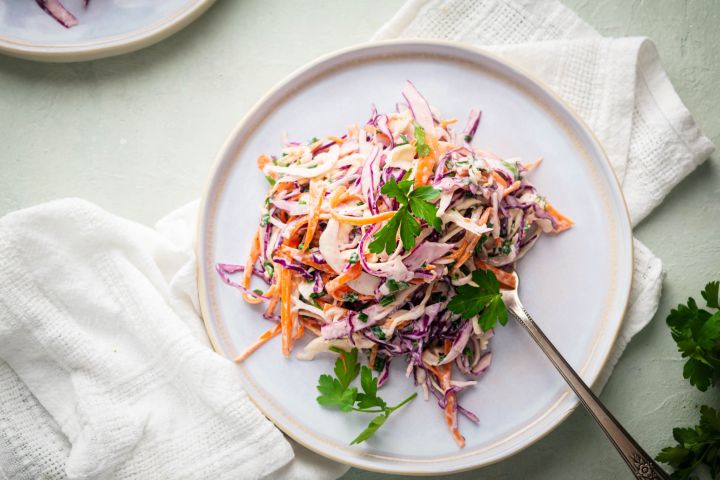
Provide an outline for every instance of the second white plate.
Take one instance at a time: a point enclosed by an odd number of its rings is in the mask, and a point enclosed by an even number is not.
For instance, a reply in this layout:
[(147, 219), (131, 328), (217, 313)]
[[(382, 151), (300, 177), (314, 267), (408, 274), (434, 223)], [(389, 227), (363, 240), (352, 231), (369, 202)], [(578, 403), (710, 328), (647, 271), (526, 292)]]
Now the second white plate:
[(92, 0), (86, 10), (83, 5), (83, 0), (62, 0), (63, 4), (80, 22), (72, 28), (65, 28), (44, 11), (32, 0), (0, 1), (0, 52), (10, 55), (33, 60), (56, 62), (85, 61), (131, 52), (155, 43), (180, 30), (198, 17), (213, 4), (215, 0)]

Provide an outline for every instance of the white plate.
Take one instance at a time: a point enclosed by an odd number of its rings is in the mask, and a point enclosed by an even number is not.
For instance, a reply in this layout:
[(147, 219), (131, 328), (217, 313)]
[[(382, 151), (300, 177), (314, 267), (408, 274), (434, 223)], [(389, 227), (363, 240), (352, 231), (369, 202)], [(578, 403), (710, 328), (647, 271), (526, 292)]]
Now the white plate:
[(0, 1), (0, 52), (19, 57), (34, 60), (60, 62), (92, 60), (134, 51), (160, 41), (186, 26), (208, 9), (215, 0), (91, 0), (89, 7), (84, 9), (82, 0), (61, 0), (63, 4), (80, 22), (69, 30), (61, 25), (38, 6), (34, 0)]
[[(283, 131), (292, 139), (306, 139), (316, 135), (341, 133), (351, 123), (367, 120), (373, 102), (381, 112), (393, 109), (406, 79), (410, 79), (443, 116), (465, 119), (470, 108), (479, 107), (484, 113), (474, 143), (508, 157), (517, 155), (529, 160), (543, 155), (545, 162), (532, 176), (533, 183), (562, 211), (577, 222), (573, 229), (557, 237), (543, 237), (519, 266), (523, 302), (553, 342), (589, 384), (596, 379), (610, 352), (623, 316), (631, 282), (632, 268), (631, 231), (620, 189), (601, 148), (583, 123), (546, 89), (511, 66), (476, 49), (447, 43), (411, 41), (382, 43), (350, 49), (326, 57), (297, 72), (261, 100), (234, 131), (220, 154), (202, 206), (198, 243), (200, 295), (206, 326), (217, 351), (231, 359), (270, 326), (254, 308), (243, 302), (237, 291), (219, 282), (214, 267), (217, 262), (244, 263), (268, 185), (255, 166), (257, 154), (278, 152)], [(477, 386), (462, 393), (459, 402), (480, 416), (480, 426), (459, 420), (468, 445), (459, 450), (450, 435), (436, 402), (417, 399), (394, 417), (368, 443), (352, 447), (348, 443), (367, 423), (370, 417), (360, 414), (347, 415), (317, 406), (315, 388), (319, 374), (331, 371), (333, 359), (329, 355), (311, 362), (282, 358), (277, 337), (237, 368), (253, 401), (286, 434), (321, 455), (368, 470), (409, 474), (437, 474), (469, 469), (495, 462), (523, 449), (556, 427), (578, 403), (542, 353), (520, 327), (513, 323), (498, 329), (492, 343), (493, 365)], [(404, 378), (402, 362), (396, 361), (382, 395), (392, 403), (415, 391), (411, 381)]]

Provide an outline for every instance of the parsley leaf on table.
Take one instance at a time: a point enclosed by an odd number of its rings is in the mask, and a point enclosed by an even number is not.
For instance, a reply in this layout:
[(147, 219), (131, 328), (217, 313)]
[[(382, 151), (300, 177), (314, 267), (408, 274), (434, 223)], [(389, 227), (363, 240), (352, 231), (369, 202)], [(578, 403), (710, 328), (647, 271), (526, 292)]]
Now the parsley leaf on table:
[(708, 283), (702, 293), (708, 308), (715, 309), (714, 313), (699, 307), (693, 298), (689, 298), (686, 305), (681, 304), (671, 311), (666, 321), (671, 328), (671, 333), (683, 357), (687, 358), (682, 375), (701, 391), (705, 391), (720, 382), (720, 324), (719, 297), (720, 283), (716, 281)]
[(678, 442), (677, 446), (664, 448), (656, 457), (657, 461), (671, 465), (675, 470), (671, 476), (672, 480), (688, 480), (700, 464), (704, 464), (710, 469), (711, 478), (715, 479), (720, 476), (720, 413), (709, 406), (703, 405), (700, 410), (701, 415), (699, 425), (693, 428), (674, 428), (673, 433), (674, 439)]
[(397, 248), (397, 235), (399, 230), (402, 243), (407, 250), (415, 247), (415, 238), (420, 234), (421, 228), (415, 217), (421, 218), (440, 232), (443, 223), (437, 216), (437, 207), (430, 202), (440, 197), (441, 191), (429, 186), (421, 186), (411, 190), (413, 184), (411, 180), (403, 179), (399, 183), (391, 176), (381, 189), (381, 193), (398, 201), (401, 206), (390, 220), (374, 235), (373, 240), (368, 247), (371, 253), (380, 253), (384, 251), (391, 253)]
[(483, 331), (487, 331), (495, 326), (498, 322), (502, 325), (506, 325), (508, 318), (508, 314), (502, 299), (498, 280), (492, 271), (479, 269), (472, 272), (472, 280), (477, 286), (468, 284), (457, 287), (457, 294), (450, 299), (448, 307), (451, 311), (467, 319), (479, 314), (479, 326)]
[[(318, 403), (324, 406), (338, 407), (343, 412), (355, 411), (369, 413), (381, 413), (373, 418), (367, 428), (360, 433), (350, 444), (355, 444), (363, 442), (372, 436), (385, 422), (392, 413), (414, 399), (417, 393), (411, 395), (397, 405), (389, 407), (383, 399), (377, 396), (378, 378), (372, 376), (372, 371), (366, 365), (361, 368), (357, 360), (358, 353), (357, 349), (347, 352), (337, 349), (331, 349), (340, 355), (335, 364), (334, 372), (337, 377), (325, 374), (321, 375), (318, 382), (317, 389), (321, 394), (317, 399)], [(358, 389), (349, 385), (360, 373), (362, 393), (358, 393)]]

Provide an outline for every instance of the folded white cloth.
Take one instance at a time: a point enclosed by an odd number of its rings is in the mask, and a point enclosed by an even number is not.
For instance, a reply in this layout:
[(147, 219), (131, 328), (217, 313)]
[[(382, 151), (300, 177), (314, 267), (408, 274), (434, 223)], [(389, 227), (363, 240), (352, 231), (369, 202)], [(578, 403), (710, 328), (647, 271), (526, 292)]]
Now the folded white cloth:
[[(262, 478), (317, 479), (338, 477), (347, 469), (290, 444), (252, 405), (242, 391), (233, 364), (211, 352), (198, 314), (193, 246), (195, 203), (167, 216), (153, 229), (123, 220), (81, 200), (61, 200), (10, 214), (0, 220), (0, 479), (71, 478)], [(599, 136), (622, 183), (634, 223), (640, 221), (691, 170), (710, 155), (712, 144), (703, 137), (666, 78), (651, 42), (641, 39), (604, 39), (563, 5), (551, 0), (410, 0), (376, 37), (442, 37), (488, 46), (539, 76), (573, 105)], [(596, 386), (603, 385), (625, 344), (654, 316), (663, 272), (659, 261), (642, 244), (635, 242), (635, 276), (629, 309), (612, 361)]]

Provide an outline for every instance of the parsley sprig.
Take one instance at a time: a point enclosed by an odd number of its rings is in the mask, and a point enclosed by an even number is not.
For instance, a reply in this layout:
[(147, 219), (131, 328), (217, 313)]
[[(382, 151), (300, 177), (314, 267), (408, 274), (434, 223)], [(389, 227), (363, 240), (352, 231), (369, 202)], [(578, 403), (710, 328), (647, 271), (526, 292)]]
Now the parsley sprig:
[(687, 358), (683, 371), (684, 377), (700, 390), (705, 391), (711, 386), (717, 385), (720, 381), (720, 282), (715, 281), (707, 284), (702, 292), (702, 296), (705, 300), (706, 306), (715, 312), (700, 308), (692, 297), (688, 299), (687, 305), (680, 305), (672, 310), (666, 321), (671, 328), (671, 333), (683, 357)]
[(492, 271), (479, 269), (472, 272), (472, 281), (476, 286), (468, 284), (457, 287), (455, 296), (451, 298), (448, 307), (453, 313), (460, 314), (465, 320), (479, 314), (479, 326), (484, 332), (494, 328), (498, 321), (501, 325), (506, 325), (508, 320), (508, 313), (501, 296), (498, 280)]
[(678, 442), (676, 446), (664, 448), (656, 457), (657, 461), (671, 465), (675, 470), (670, 477), (675, 480), (688, 480), (700, 464), (706, 464), (710, 471), (711, 478), (715, 479), (720, 477), (720, 412), (704, 404), (700, 410), (701, 415), (699, 424), (693, 428), (674, 428), (673, 437)]
[[(386, 402), (377, 395), (378, 383), (378, 378), (372, 376), (372, 371), (366, 366), (361, 367), (357, 360), (358, 354), (357, 349), (352, 349), (349, 353), (339, 349), (332, 349), (341, 356), (336, 360), (334, 369), (335, 377), (327, 374), (321, 375), (318, 382), (317, 389), (320, 393), (316, 400), (320, 405), (339, 408), (343, 412), (354, 411), (368, 413), (380, 413), (370, 421), (367, 428), (360, 433), (350, 444), (358, 444), (370, 438), (387, 420), (392, 413), (411, 401), (416, 397), (418, 393), (414, 393), (395, 406), (388, 406)], [(349, 386), (357, 377), (359, 373), (362, 393), (355, 387)]]
[(404, 177), (399, 183), (391, 176), (389, 181), (385, 183), (381, 189), (381, 193), (398, 201), (401, 206), (390, 220), (374, 235), (373, 240), (369, 245), (369, 251), (373, 253), (380, 253), (384, 251), (391, 254), (397, 247), (397, 241), (398, 229), (404, 247), (409, 250), (415, 246), (415, 240), (421, 230), (419, 223), (415, 217), (421, 218), (440, 232), (443, 223), (437, 215), (437, 206), (430, 202), (440, 197), (441, 191), (430, 186), (420, 186), (412, 189), (413, 181)]
[(423, 127), (416, 122), (414, 122), (413, 125), (414, 127), (415, 147), (418, 157), (425, 157), (429, 155), (431, 151), (430, 147), (426, 143), (426, 133)]

